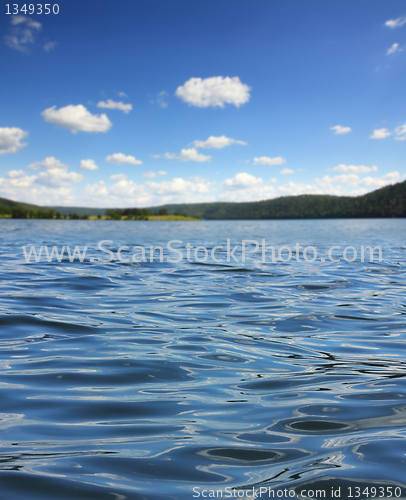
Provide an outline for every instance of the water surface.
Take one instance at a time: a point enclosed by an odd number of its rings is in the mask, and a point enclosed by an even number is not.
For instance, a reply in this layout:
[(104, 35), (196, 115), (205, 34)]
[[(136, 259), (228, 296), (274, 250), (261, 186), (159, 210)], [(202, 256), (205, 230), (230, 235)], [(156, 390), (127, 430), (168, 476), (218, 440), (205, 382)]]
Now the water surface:
[[(405, 498), (406, 423), (405, 348), (406, 318), (406, 219), (396, 220), (144, 222), (1, 220), (0, 359), (0, 481), (2, 497), (15, 500), (58, 499), (187, 499), (197, 497), (192, 488), (252, 493), (252, 488), (294, 489), (299, 497), (301, 490), (323, 489), (331, 499), (331, 488), (341, 488), (341, 498), (348, 498), (355, 487), (399, 487)], [(123, 245), (164, 246), (171, 240), (208, 247), (264, 238), (267, 245), (314, 245), (322, 254), (331, 246), (382, 245), (383, 262), (297, 262), (261, 263), (259, 254), (245, 263), (239, 262), (133, 262), (63, 261), (25, 263), (21, 246), (87, 245), (96, 257), (99, 240), (110, 240), (113, 252)]]

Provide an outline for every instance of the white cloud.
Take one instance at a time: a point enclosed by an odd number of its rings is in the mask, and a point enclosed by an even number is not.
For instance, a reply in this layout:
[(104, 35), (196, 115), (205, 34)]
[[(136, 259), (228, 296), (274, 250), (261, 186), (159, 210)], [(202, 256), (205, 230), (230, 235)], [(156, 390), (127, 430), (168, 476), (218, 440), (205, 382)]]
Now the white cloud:
[(404, 51), (402, 50), (404, 49), (400, 48), (399, 43), (394, 43), (387, 51), (387, 55), (391, 55), (397, 52), (399, 52)]
[(397, 171), (386, 174), (380, 178), (366, 177), (361, 180), (361, 185), (369, 188), (376, 189), (384, 186), (389, 184), (393, 184), (399, 181), (401, 175)]
[(16, 127), (5, 127), (0, 129), (0, 155), (8, 153), (14, 153), (28, 144), (25, 143), (20, 143), (21, 140), (28, 135), (28, 132)]
[(69, 187), (72, 183), (81, 182), (83, 179), (83, 175), (75, 172), (68, 172), (68, 165), (66, 165), (56, 158), (49, 156), (41, 161), (28, 165), (27, 168), (34, 170), (42, 170), (39, 174), (30, 177), (24, 174), (25, 177), (20, 175), (21, 171), (19, 171), (17, 176), (16, 170), (9, 172), (9, 177), (18, 178), (23, 180), (25, 179), (29, 179), (31, 183), (42, 184), (46, 186), (60, 188)]
[[(168, 153), (164, 153), (163, 157), (167, 159), (176, 159), (180, 158), (174, 153), (171, 153), (167, 152)], [(154, 158), (159, 158), (162, 156), (160, 155), (153, 155)]]
[(391, 135), (391, 132), (386, 128), (382, 128), (380, 129), (375, 129), (373, 133), (370, 137), (372, 139), (384, 139)]
[(158, 94), (157, 101), (158, 103), (161, 108), (166, 108), (168, 107), (168, 103), (166, 99), (168, 95), (167, 92), (163, 91), (162, 91)]
[(155, 182), (149, 181), (145, 183), (147, 187), (153, 194), (161, 196), (168, 196), (181, 195), (187, 196), (196, 193), (206, 193), (212, 190), (215, 182), (208, 181), (198, 176), (194, 176), (191, 180), (186, 180), (182, 178), (174, 178), (169, 181)]
[(68, 166), (62, 163), (54, 157), (46, 157), (43, 161), (30, 164), (27, 168), (34, 170), (44, 169), (37, 176), (33, 176), (34, 178), (33, 182), (48, 186), (59, 187), (68, 187), (73, 183), (81, 182), (83, 179), (83, 175), (75, 172), (68, 172)]
[(340, 125), (338, 125), (331, 127), (330, 130), (334, 131), (334, 135), (343, 135), (348, 133), (352, 131), (353, 130), (349, 127), (344, 127)]
[(271, 166), (276, 165), (280, 165), (286, 163), (286, 159), (282, 157), (274, 157), (274, 158), (262, 156), (263, 157), (260, 157), (254, 158), (254, 164), (270, 165)]
[(182, 149), (179, 156), (174, 153), (167, 152), (162, 155), (152, 155), (153, 158), (158, 158), (162, 156), (167, 159), (171, 159), (171, 160), (175, 159), (186, 162), (187, 161), (192, 161), (200, 163), (205, 162), (211, 161), (211, 156), (204, 155), (199, 153), (194, 147), (189, 149)]
[(400, 141), (406, 140), (406, 121), (403, 125), (399, 126), (395, 129), (396, 136), (395, 139), (398, 140), (402, 140)]
[(189, 148), (191, 149), (182, 149), (178, 159), (182, 161), (192, 161), (201, 163), (202, 162), (207, 162), (211, 160), (211, 156), (204, 155), (197, 152), (198, 151), (194, 148)]
[(393, 20), (390, 20), (386, 21), (385, 26), (386, 26), (393, 29), (396, 28), (403, 26), (405, 23), (406, 25), (406, 16)]
[(48, 157), (43, 160), (44, 161), (38, 162), (36, 162), (28, 165), (27, 168), (34, 170), (44, 169), (47, 170), (59, 169), (65, 171), (69, 170), (67, 165), (60, 162), (60, 160), (59, 160), (54, 157)]
[(165, 171), (159, 171), (157, 172), (150, 171), (143, 173), (143, 177), (146, 178), (154, 178), (158, 176), (163, 176), (167, 175), (167, 172)]
[(280, 174), (285, 175), (293, 174), (295, 172), (292, 169), (286, 168), (282, 170), (281, 169)]
[(244, 172), (236, 174), (233, 178), (226, 179), (221, 185), (227, 190), (238, 190), (250, 188), (263, 184), (263, 180), (252, 175)]
[[(327, 175), (310, 183), (297, 183), (291, 182), (275, 187), (276, 179), (272, 178), (265, 182), (260, 178), (244, 172), (236, 174), (233, 178), (227, 179), (222, 184), (223, 192), (219, 194), (215, 191), (216, 182), (196, 176), (188, 179), (178, 178), (162, 182), (150, 181), (138, 185), (124, 174), (114, 174), (109, 177), (114, 183), (110, 185), (104, 181), (87, 184), (79, 198), (71, 185), (83, 180), (83, 176), (74, 172), (69, 172), (67, 166), (54, 157), (49, 157), (28, 166), (31, 170), (39, 170), (39, 174), (29, 175), (22, 170), (10, 170), (0, 181), (0, 196), (42, 205), (50, 204), (115, 207), (148, 206), (169, 203), (206, 202), (219, 200), (228, 201), (252, 201), (290, 195), (311, 194), (361, 195), (372, 190), (401, 180), (401, 175), (397, 172), (391, 172), (380, 177), (363, 177), (357, 174), (366, 173), (368, 169), (375, 171), (376, 167), (354, 166), (339, 165), (335, 170), (341, 174), (332, 176)], [(157, 175), (162, 175), (166, 172), (152, 172)]]
[(117, 96), (122, 97), (128, 97), (126, 93), (122, 91), (120, 91), (116, 93), (119, 95)]
[(77, 183), (83, 181), (83, 175), (75, 172), (69, 172), (59, 169), (51, 169), (44, 172), (39, 173), (35, 182), (48, 186), (63, 187), (69, 187), (73, 183)]
[(105, 158), (105, 161), (111, 163), (122, 165), (124, 164), (137, 165), (141, 165), (143, 162), (130, 155), (125, 155), (122, 153), (115, 153), (117, 154), (110, 155)]
[(117, 181), (127, 180), (127, 178), (128, 178), (126, 174), (115, 174), (108, 177), (112, 180)]
[(275, 190), (274, 197), (285, 196), (295, 196), (303, 194), (323, 194), (323, 191), (316, 185), (309, 184), (303, 183), (296, 183), (291, 181), (286, 184), (281, 186)]
[[(46, 157), (43, 161), (30, 164), (27, 168), (34, 170), (42, 170), (36, 175), (29, 176), (23, 171), (10, 171), (7, 175), (8, 179), (3, 179), (0, 186), (8, 191), (9, 196), (15, 196), (15, 199), (36, 203), (45, 204), (48, 196), (55, 200), (55, 196), (69, 196), (72, 200), (72, 191), (69, 189), (71, 184), (81, 182), (84, 176), (75, 172), (69, 172), (67, 165), (62, 163), (57, 159), (53, 157)], [(47, 187), (47, 189), (37, 188), (36, 183)], [(41, 198), (40, 193), (45, 197)]]
[(14, 171), (9, 171), (6, 178), (0, 178), (0, 196), (19, 201), (41, 205), (72, 204), (76, 201), (74, 190), (68, 187), (47, 186), (37, 182), (37, 175), (28, 176), (23, 172), (22, 176), (20, 171), (16, 176)]
[(46, 121), (68, 129), (73, 133), (80, 131), (93, 133), (106, 132), (111, 128), (112, 124), (105, 114), (99, 115), (93, 115), (82, 105), (69, 105), (59, 109), (54, 106), (43, 111), (41, 114)]
[(252, 201), (292, 195), (309, 194), (361, 195), (372, 190), (398, 181), (400, 177), (399, 172), (392, 172), (381, 177), (362, 177), (354, 173), (343, 173), (332, 177), (327, 175), (320, 179), (316, 179), (311, 183), (296, 183), (291, 181), (278, 187), (274, 185), (275, 179), (265, 182), (261, 179), (247, 173), (239, 173), (230, 179), (226, 179), (222, 185), (224, 191), (220, 194), (214, 195), (215, 183), (209, 180), (198, 177), (189, 179), (177, 178), (167, 181), (158, 182), (150, 181), (138, 185), (121, 174), (117, 174), (111, 177), (116, 183), (110, 186), (102, 181), (92, 185), (87, 185), (83, 194), (86, 205), (91, 206), (96, 204), (100, 205), (100, 199), (103, 199), (103, 206), (148, 206), (166, 203), (210, 201), (220, 200), (227, 201)]
[(57, 44), (57, 42), (46, 42), (43, 47), (46, 52), (49, 52), (54, 49)]
[(331, 177), (327, 175), (320, 179), (316, 179), (311, 183), (298, 183), (291, 181), (278, 187), (268, 184), (260, 182), (262, 180), (248, 174), (243, 175), (239, 174), (232, 179), (228, 179), (222, 184), (226, 191), (218, 197), (225, 201), (253, 201), (274, 198), (282, 196), (294, 196), (304, 194), (329, 194), (341, 196), (355, 196), (364, 194), (370, 191), (399, 181), (400, 177), (399, 172), (392, 172), (380, 177), (361, 177), (354, 173), (345, 173)]
[(9, 30), (9, 34), (4, 37), (5, 43), (11, 48), (23, 52), (28, 53), (31, 45), (35, 44), (36, 34), (41, 30), (42, 26), (40, 22), (35, 21), (28, 17), (17, 15), (11, 17), (11, 27)]
[(214, 201), (214, 196), (210, 193), (213, 191), (215, 183), (199, 177), (194, 177), (187, 180), (182, 178), (175, 178), (169, 181), (165, 181), (157, 182), (149, 181), (142, 184), (138, 184), (123, 177), (121, 173), (116, 176), (112, 176), (111, 180), (118, 180), (115, 184), (108, 186), (104, 181), (100, 181), (95, 184), (90, 184), (86, 185), (83, 191), (82, 198), (87, 206), (91, 206), (97, 204), (100, 206), (100, 200), (103, 199), (103, 206), (110, 207), (148, 206), (171, 202), (172, 203), (208, 201)]
[(117, 109), (122, 111), (127, 114), (132, 110), (132, 105), (130, 104), (126, 104), (120, 101), (121, 102), (116, 102), (111, 100), (111, 99), (106, 100), (108, 101), (102, 101), (98, 102), (97, 106), (100, 108), (113, 109)]
[[(362, 178), (358, 175), (354, 173), (344, 174), (331, 177), (328, 174), (321, 179), (316, 179), (316, 184), (321, 190), (322, 193), (331, 194), (344, 195), (342, 194), (353, 195), (364, 194), (370, 190), (379, 188), (389, 184), (392, 184), (398, 181), (400, 177), (399, 173), (395, 171), (387, 174), (379, 178), (366, 177)], [(347, 187), (342, 186), (337, 188), (336, 185), (346, 185), (358, 189), (357, 191), (349, 192)]]
[(342, 174), (331, 177), (328, 175), (324, 176), (321, 180), (317, 179), (316, 180), (318, 184), (347, 184), (350, 186), (357, 187), (360, 182), (360, 176), (354, 173), (344, 173)]
[[(372, 139), (384, 139), (392, 135), (392, 132), (390, 131), (386, 128), (381, 128), (383, 129), (376, 129), (370, 137)], [(405, 140), (406, 138), (406, 121), (404, 124), (397, 127), (393, 133), (396, 135), (395, 138), (397, 140)]]
[(109, 192), (105, 182), (101, 180), (94, 184), (87, 184), (84, 188), (82, 195), (82, 199), (85, 200), (85, 203), (97, 204), (101, 207), (101, 200), (103, 200), (103, 205), (112, 207), (111, 201), (109, 204)]
[(79, 168), (82, 170), (90, 171), (95, 170), (96, 170), (99, 168), (95, 163), (93, 159), (88, 159), (84, 160), (81, 160)]
[(40, 30), (42, 27), (41, 23), (40, 23), (29, 18), (24, 15), (13, 15), (12, 19), (11, 20), (11, 25), (14, 26), (28, 26), (28, 27)]
[(168, 94), (166, 91), (162, 91), (157, 94), (156, 100), (153, 100), (153, 99), (149, 102), (152, 104), (156, 103), (162, 108), (166, 108), (168, 107), (167, 96), (168, 98)]
[(195, 140), (193, 143), (196, 148), (215, 149), (220, 149), (233, 144), (247, 145), (247, 143), (243, 141), (230, 138), (223, 135), (218, 137), (210, 136), (207, 140), (203, 141)]
[(190, 105), (201, 107), (217, 106), (223, 108), (225, 104), (232, 104), (238, 107), (247, 102), (250, 98), (250, 87), (242, 83), (238, 77), (223, 77), (219, 76), (204, 79), (200, 78), (190, 78), (184, 85), (177, 88), (175, 95)]
[(225, 191), (220, 195), (220, 199), (224, 201), (252, 201), (272, 198), (275, 196), (276, 188), (272, 184), (276, 183), (277, 179), (270, 179), (270, 184), (264, 183), (262, 179), (244, 172), (236, 174), (233, 178), (227, 179), (221, 184)]
[(145, 189), (143, 185), (139, 185), (131, 180), (121, 179), (115, 184), (109, 187), (109, 194), (115, 196), (119, 199), (133, 199), (144, 194)]
[(0, 192), (4, 195), (9, 198), (20, 200), (24, 198), (14, 194), (19, 191), (24, 190), (31, 188), (37, 177), (34, 175), (30, 176), (25, 174), (23, 175), (15, 175), (15, 171), (11, 171), (7, 174), (7, 179), (3, 178), (0, 178)]
[(375, 172), (379, 169), (375, 166), (370, 167), (362, 165), (358, 166), (341, 164), (337, 166), (332, 169), (339, 172), (347, 173), (362, 174), (371, 172)]
[(100, 205), (102, 200), (103, 206), (110, 207), (124, 207), (145, 205), (151, 203), (151, 198), (145, 190), (145, 186), (137, 184), (131, 180), (126, 179), (119, 174), (118, 173), (119, 178), (111, 179), (118, 181), (112, 185), (108, 186), (104, 181), (100, 181), (94, 184), (87, 184), (84, 189), (82, 195), (82, 199), (85, 200), (86, 204), (90, 203), (90, 206), (96, 204)]
[(12, 170), (8, 172), (7, 172), (6, 176), (9, 178), (20, 178), (25, 176), (27, 174), (22, 170)]

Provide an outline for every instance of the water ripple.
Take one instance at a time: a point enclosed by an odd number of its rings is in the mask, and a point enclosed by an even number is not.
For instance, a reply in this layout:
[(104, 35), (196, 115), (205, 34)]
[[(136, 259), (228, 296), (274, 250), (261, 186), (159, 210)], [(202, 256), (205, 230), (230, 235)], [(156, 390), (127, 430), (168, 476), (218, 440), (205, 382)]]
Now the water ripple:
[[(4, 498), (23, 499), (192, 499), (192, 488), (241, 491), (259, 487), (309, 489), (341, 488), (341, 499), (355, 486), (400, 487), (405, 498), (404, 466), (406, 451), (406, 305), (404, 297), (406, 278), (405, 248), (401, 240), (406, 221), (274, 221), (244, 222), (244, 227), (225, 222), (176, 224), (157, 223), (160, 230), (151, 234), (151, 223), (138, 222), (123, 224), (82, 221), (3, 221), (2, 286), (0, 292), (0, 382), (1, 408), (0, 475)], [(272, 233), (277, 244), (317, 244), (324, 247), (338, 243), (383, 244), (385, 259), (381, 263), (263, 264), (254, 261), (243, 263), (88, 263), (51, 263), (25, 264), (20, 254), (22, 244), (94, 245), (101, 239), (114, 240), (115, 249), (122, 244), (158, 245), (173, 238), (174, 229), (182, 234), (181, 239), (214, 247), (227, 233), (234, 243)]]

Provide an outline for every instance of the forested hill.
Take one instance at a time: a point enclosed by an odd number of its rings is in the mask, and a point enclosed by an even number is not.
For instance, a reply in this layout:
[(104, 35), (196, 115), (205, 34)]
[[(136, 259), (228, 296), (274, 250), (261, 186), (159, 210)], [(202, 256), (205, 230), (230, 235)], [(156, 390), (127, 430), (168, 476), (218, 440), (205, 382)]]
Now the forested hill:
[[(222, 202), (187, 204), (170, 204), (141, 210), (155, 213), (164, 212), (170, 215), (186, 214), (190, 217), (209, 219), (307, 219), (330, 218), (365, 218), (406, 217), (406, 181), (387, 186), (362, 196), (354, 197), (343, 197), (327, 195), (312, 195), (290, 196), (255, 202)], [(79, 216), (106, 214), (107, 209), (101, 208), (69, 207), (42, 207), (0, 198), (0, 214), (9, 214), (14, 217), (28, 217), (51, 218), (75, 213)], [(131, 208), (117, 211), (132, 213), (140, 210)], [(115, 212), (110, 208), (107, 212)]]
[(20, 202), (15, 201), (8, 199), (0, 197), (0, 207), (19, 208), (29, 209), (34, 210), (42, 208), (42, 207), (36, 205)]
[(356, 197), (343, 197), (327, 195), (310, 195), (290, 196), (256, 202), (241, 202), (237, 203), (223, 202), (192, 204), (175, 204), (163, 205), (154, 209), (166, 209), (169, 214), (177, 212), (184, 212), (193, 217), (201, 217), (205, 219), (306, 219), (329, 218), (370, 218), (393, 217), (406, 217), (406, 181), (381, 188), (368, 194)]

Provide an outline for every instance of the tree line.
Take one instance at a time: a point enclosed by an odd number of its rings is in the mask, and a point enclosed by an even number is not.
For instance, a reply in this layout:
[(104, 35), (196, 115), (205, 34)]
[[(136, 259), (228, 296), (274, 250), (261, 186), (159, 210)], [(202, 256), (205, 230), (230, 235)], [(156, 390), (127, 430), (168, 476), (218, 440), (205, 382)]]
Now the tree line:
[(34, 209), (29, 209), (22, 206), (11, 206), (0, 205), (0, 216), (4, 217), (4, 216), (16, 219), (83, 219), (87, 219), (90, 217), (87, 215), (80, 216), (75, 213), (67, 215), (64, 215), (59, 212), (52, 209), (47, 210), (42, 208)]
[[(170, 215), (217, 220), (266, 219), (311, 219), (334, 218), (371, 218), (394, 217), (406, 217), (406, 180), (393, 185), (389, 185), (361, 196), (353, 197), (345, 197), (326, 195), (311, 195), (289, 196), (255, 202), (220, 202), (189, 204), (164, 205), (155, 209), (145, 208), (107, 209), (105, 213), (109, 220), (146, 220), (151, 216), (165, 216)], [(80, 216), (75, 213), (63, 215), (57, 210), (21, 204), (4, 199), (0, 200), (0, 216), (6, 216), (14, 218), (61, 219), (89, 219), (88, 215)], [(98, 218), (103, 218), (99, 213)]]
[[(148, 220), (148, 216), (165, 216), (169, 215), (166, 208), (162, 208), (154, 212), (149, 209), (141, 208), (129, 208), (125, 209), (112, 209), (106, 210), (106, 214), (110, 219), (115, 220), (121, 220), (124, 216), (128, 220)], [(176, 211), (173, 215), (187, 217), (187, 213), (180, 213)]]

